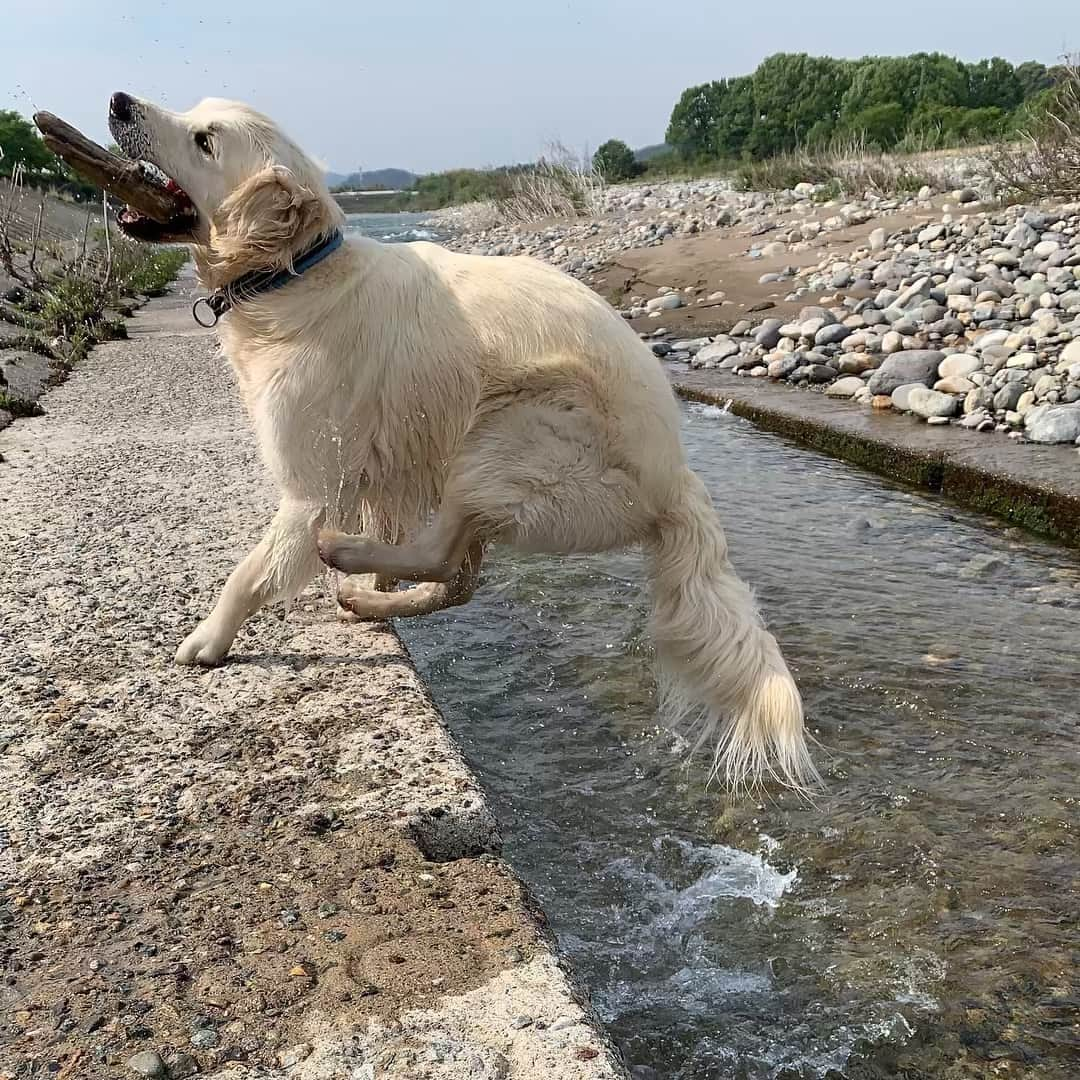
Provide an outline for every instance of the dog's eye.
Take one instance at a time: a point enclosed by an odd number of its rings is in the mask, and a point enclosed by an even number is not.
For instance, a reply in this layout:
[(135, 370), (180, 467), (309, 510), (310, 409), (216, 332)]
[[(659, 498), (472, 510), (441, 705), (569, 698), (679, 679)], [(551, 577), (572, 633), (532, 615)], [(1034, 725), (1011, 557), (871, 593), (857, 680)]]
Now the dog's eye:
[(205, 132), (197, 132), (194, 136), (194, 140), (198, 148), (206, 155), (212, 155), (212, 144), (209, 134)]

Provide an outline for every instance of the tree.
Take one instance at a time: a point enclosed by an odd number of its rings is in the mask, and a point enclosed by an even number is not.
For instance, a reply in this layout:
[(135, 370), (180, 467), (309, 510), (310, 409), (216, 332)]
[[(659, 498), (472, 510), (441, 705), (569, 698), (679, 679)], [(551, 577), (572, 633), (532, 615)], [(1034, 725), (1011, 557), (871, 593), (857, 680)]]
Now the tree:
[(0, 110), (0, 176), (10, 177), (20, 163), (32, 180), (57, 170), (57, 160), (46, 147), (31, 124), (13, 110)]
[(807, 141), (813, 129), (815, 141), (823, 141), (833, 134), (839, 117), (841, 101), (849, 87), (857, 66), (851, 62), (825, 57), (812, 57), (806, 54), (776, 54), (763, 61), (752, 76), (754, 105), (757, 116), (754, 135), (756, 152), (780, 152)]
[(989, 60), (983, 60), (976, 64), (967, 65), (968, 81), (968, 107), (973, 109), (992, 108), (1011, 110), (1017, 107), (1024, 98), (1024, 90), (1012, 64), (1000, 58), (996, 57)]
[(752, 76), (743, 76), (720, 81), (724, 91), (719, 95), (718, 108), (713, 136), (713, 152), (722, 157), (736, 157), (742, 154), (755, 121), (755, 111)]
[(597, 150), (592, 159), (593, 167), (605, 181), (614, 182), (630, 179), (640, 173), (640, 168), (633, 152), (627, 144), (617, 139), (611, 139), (602, 144)]
[(891, 149), (904, 137), (908, 117), (904, 106), (896, 101), (882, 104), (875, 104), (863, 109), (846, 119), (844, 123), (844, 131), (847, 135), (864, 140), (869, 144), (883, 150)]
[(1053, 87), (1054, 80), (1045, 64), (1033, 61), (1028, 61), (1017, 66), (1015, 70), (1016, 77), (1020, 84), (1024, 100), (1029, 99)]
[(721, 99), (726, 91), (723, 82), (714, 82), (690, 87), (681, 95), (672, 112), (664, 141), (676, 149), (686, 160), (712, 156), (715, 144), (717, 118), (721, 109)]
[(841, 115), (846, 128), (853, 128), (852, 120), (856, 114), (875, 107), (896, 104), (909, 111), (916, 107), (919, 83), (918, 65), (909, 57), (872, 57), (858, 62), (850, 84), (841, 101)]
[(938, 53), (929, 54), (921, 53), (907, 58), (914, 63), (917, 82), (914, 101), (915, 106), (934, 104), (949, 106), (966, 107), (968, 103), (968, 78), (966, 66), (954, 58)]

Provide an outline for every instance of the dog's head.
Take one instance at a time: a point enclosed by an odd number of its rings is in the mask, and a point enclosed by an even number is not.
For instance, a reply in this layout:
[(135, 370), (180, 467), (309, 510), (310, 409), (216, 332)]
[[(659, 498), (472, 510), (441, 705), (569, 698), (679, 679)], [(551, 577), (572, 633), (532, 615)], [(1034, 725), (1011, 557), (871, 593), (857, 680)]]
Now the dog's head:
[(185, 242), (194, 244), (201, 273), (215, 284), (227, 283), (249, 270), (287, 268), (297, 254), (340, 225), (342, 213), (328, 193), (321, 170), (267, 118), (244, 104), (218, 99), (206, 99), (185, 113), (174, 112), (118, 92), (110, 100), (109, 124), (112, 135), (127, 156), (151, 164), (190, 199), (198, 216), (189, 232), (177, 236), (131, 207), (120, 216), (120, 226), (134, 238), (157, 242)]

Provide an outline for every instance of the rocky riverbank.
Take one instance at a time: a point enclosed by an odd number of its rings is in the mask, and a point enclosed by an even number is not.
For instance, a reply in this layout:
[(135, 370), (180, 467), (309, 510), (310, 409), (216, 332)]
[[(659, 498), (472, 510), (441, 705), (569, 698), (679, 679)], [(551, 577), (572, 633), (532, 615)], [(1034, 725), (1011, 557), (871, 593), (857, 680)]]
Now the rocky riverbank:
[(944, 194), (928, 185), (910, 194), (867, 193), (856, 199), (834, 199), (828, 186), (807, 184), (779, 193), (741, 193), (720, 178), (608, 189), (591, 218), (526, 227), (494, 223), (469, 210), (443, 213), (438, 225), (455, 229), (449, 246), (482, 254), (527, 254), (553, 263), (605, 294), (664, 360), (797, 385), (865, 408), (910, 413), (933, 425), (954, 425), (1029, 442), (1080, 443), (1080, 206), (999, 206), (977, 162), (956, 160), (939, 174), (938, 183), (963, 183)]

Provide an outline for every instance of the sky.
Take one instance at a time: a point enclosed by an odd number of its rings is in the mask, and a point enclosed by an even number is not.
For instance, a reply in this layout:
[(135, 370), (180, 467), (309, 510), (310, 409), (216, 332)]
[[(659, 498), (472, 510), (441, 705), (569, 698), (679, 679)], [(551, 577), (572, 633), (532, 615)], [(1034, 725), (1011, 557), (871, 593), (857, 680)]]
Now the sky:
[(272, 116), (312, 155), (337, 173), (397, 166), (416, 172), (534, 160), (554, 140), (577, 152), (590, 152), (608, 138), (620, 138), (635, 148), (662, 141), (672, 106), (686, 86), (749, 72), (768, 54), (783, 51), (854, 57), (867, 54), (941, 51), (971, 60), (994, 55), (1051, 62), (1080, 48), (1079, 0), (981, 0), (976, 6), (931, 0), (905, 0), (901, 5), (829, 0), (676, 0), (500, 0), (199, 0), (191, 5), (155, 0), (0, 0), (0, 106), (29, 115), (37, 108), (54, 112), (99, 140), (106, 140), (107, 96), (119, 89), (183, 110), (207, 95), (243, 99)]

